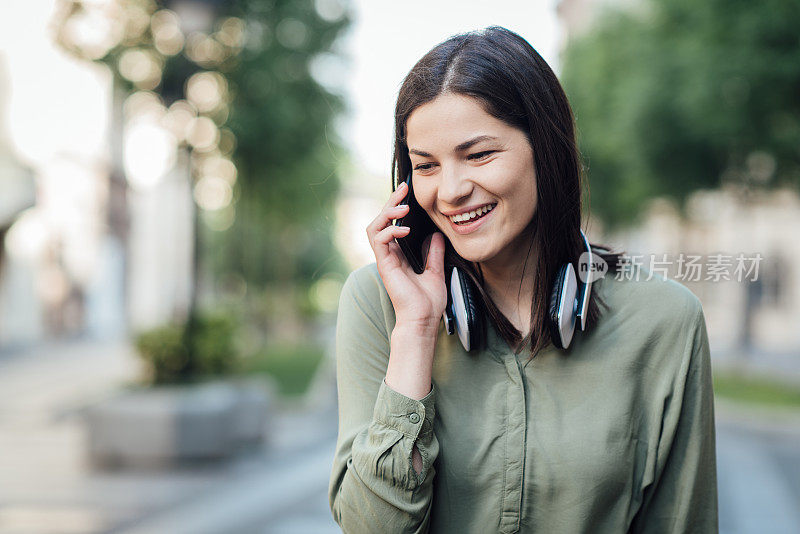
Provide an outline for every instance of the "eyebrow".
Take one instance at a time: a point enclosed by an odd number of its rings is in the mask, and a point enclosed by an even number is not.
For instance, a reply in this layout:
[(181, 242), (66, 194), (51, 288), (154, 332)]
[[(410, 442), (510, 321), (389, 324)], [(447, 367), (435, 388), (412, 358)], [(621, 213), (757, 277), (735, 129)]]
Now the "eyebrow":
[[(455, 152), (462, 152), (469, 149), (474, 145), (480, 142), (488, 140), (496, 140), (497, 137), (486, 135), (481, 135), (474, 138), (461, 143), (455, 147)], [(423, 151), (415, 149), (409, 149), (409, 153), (412, 153), (424, 157), (433, 157), (430, 153)]]

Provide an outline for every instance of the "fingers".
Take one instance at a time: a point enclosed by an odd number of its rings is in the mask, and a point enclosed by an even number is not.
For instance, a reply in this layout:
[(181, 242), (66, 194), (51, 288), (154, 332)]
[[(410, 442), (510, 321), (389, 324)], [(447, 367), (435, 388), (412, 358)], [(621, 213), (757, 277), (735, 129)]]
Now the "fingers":
[(375, 219), (368, 225), (366, 231), (371, 242), (374, 235), (381, 231), (390, 223), (392, 219), (396, 219), (404, 215), (409, 209), (408, 205), (399, 206), (397, 205), (405, 196), (407, 192), (407, 185), (403, 183), (390, 195), (389, 199)]
[(445, 244), (444, 237), (441, 232), (436, 232), (427, 238), (426, 237), (427, 249), (427, 258), (425, 270), (435, 273), (438, 275), (443, 275), (444, 271), (444, 266)]
[(388, 207), (384, 208), (384, 211), (390, 221), (392, 219), (397, 219), (406, 214), (410, 208), (408, 205), (399, 205), (401, 206)]
[(404, 181), (398, 187), (390, 196), (378, 217), (384, 216), (384, 221), (379, 224), (385, 225), (387, 221), (385, 219), (397, 218), (400, 215), (396, 215), (390, 218), (390, 214), (395, 214), (401, 211), (404, 212), (408, 210), (408, 205), (406, 204), (399, 206), (397, 205), (407, 196), (407, 185)]
[(396, 205), (403, 200), (407, 193), (407, 184), (401, 183), (395, 191), (390, 195), (389, 199), (379, 214), (366, 228), (367, 237), (379, 263), (391, 252), (388, 245), (394, 238), (406, 236), (411, 230), (407, 227), (396, 226), (391, 224), (392, 219), (398, 219), (406, 214), (410, 208), (406, 205)]
[(405, 182), (401, 182), (395, 190), (393, 191), (384, 207), (397, 205), (407, 194), (407, 185)]
[(432, 237), (432, 233), (424, 238), (421, 246), (421, 250), (423, 266), (427, 264), (427, 259), (430, 245)]
[(406, 236), (410, 231), (410, 227), (389, 225), (373, 236), (370, 243), (374, 252), (377, 262), (379, 266), (383, 264), (392, 256), (392, 250), (390, 246), (394, 239)]
[(400, 226), (390, 225), (377, 233), (373, 240), (374, 244), (380, 246), (382, 245), (387, 246), (394, 238), (406, 236), (410, 230), (410, 228), (406, 226)]

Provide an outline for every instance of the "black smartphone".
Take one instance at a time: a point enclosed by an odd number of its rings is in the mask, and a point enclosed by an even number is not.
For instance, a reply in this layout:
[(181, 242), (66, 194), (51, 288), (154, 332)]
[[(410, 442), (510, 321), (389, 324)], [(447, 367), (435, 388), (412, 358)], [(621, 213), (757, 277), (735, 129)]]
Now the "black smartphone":
[(418, 203), (413, 192), (411, 175), (410, 171), (406, 179), (407, 189), (407, 195), (401, 202), (410, 206), (407, 215), (394, 221), (394, 225), (407, 226), (411, 229), (406, 236), (395, 239), (409, 263), (418, 275), (424, 271), (426, 258), (422, 248), (425, 238), (439, 230), (422, 207)]

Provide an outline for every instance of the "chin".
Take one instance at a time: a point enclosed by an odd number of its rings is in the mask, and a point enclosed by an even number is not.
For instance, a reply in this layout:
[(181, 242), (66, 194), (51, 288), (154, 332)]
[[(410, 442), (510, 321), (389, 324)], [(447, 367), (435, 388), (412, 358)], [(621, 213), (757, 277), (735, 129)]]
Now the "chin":
[(478, 243), (465, 247), (458, 246), (451, 241), (453, 247), (457, 254), (467, 261), (477, 263), (483, 262), (491, 259), (494, 255), (494, 251), (487, 251), (486, 247), (481, 247)]

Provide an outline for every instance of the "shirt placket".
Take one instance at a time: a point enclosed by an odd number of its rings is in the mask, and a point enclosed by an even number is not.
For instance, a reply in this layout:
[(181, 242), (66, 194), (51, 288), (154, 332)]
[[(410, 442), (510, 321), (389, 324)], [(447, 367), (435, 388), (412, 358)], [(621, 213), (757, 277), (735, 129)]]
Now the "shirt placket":
[(522, 506), (523, 488), (523, 479), (526, 449), (525, 444), (527, 424), (525, 391), (522, 371), (516, 356), (512, 352), (503, 359), (509, 378), (507, 392), (507, 404), (506, 449), (504, 471), (504, 482), (500, 528), (501, 533), (513, 533), (519, 531)]

